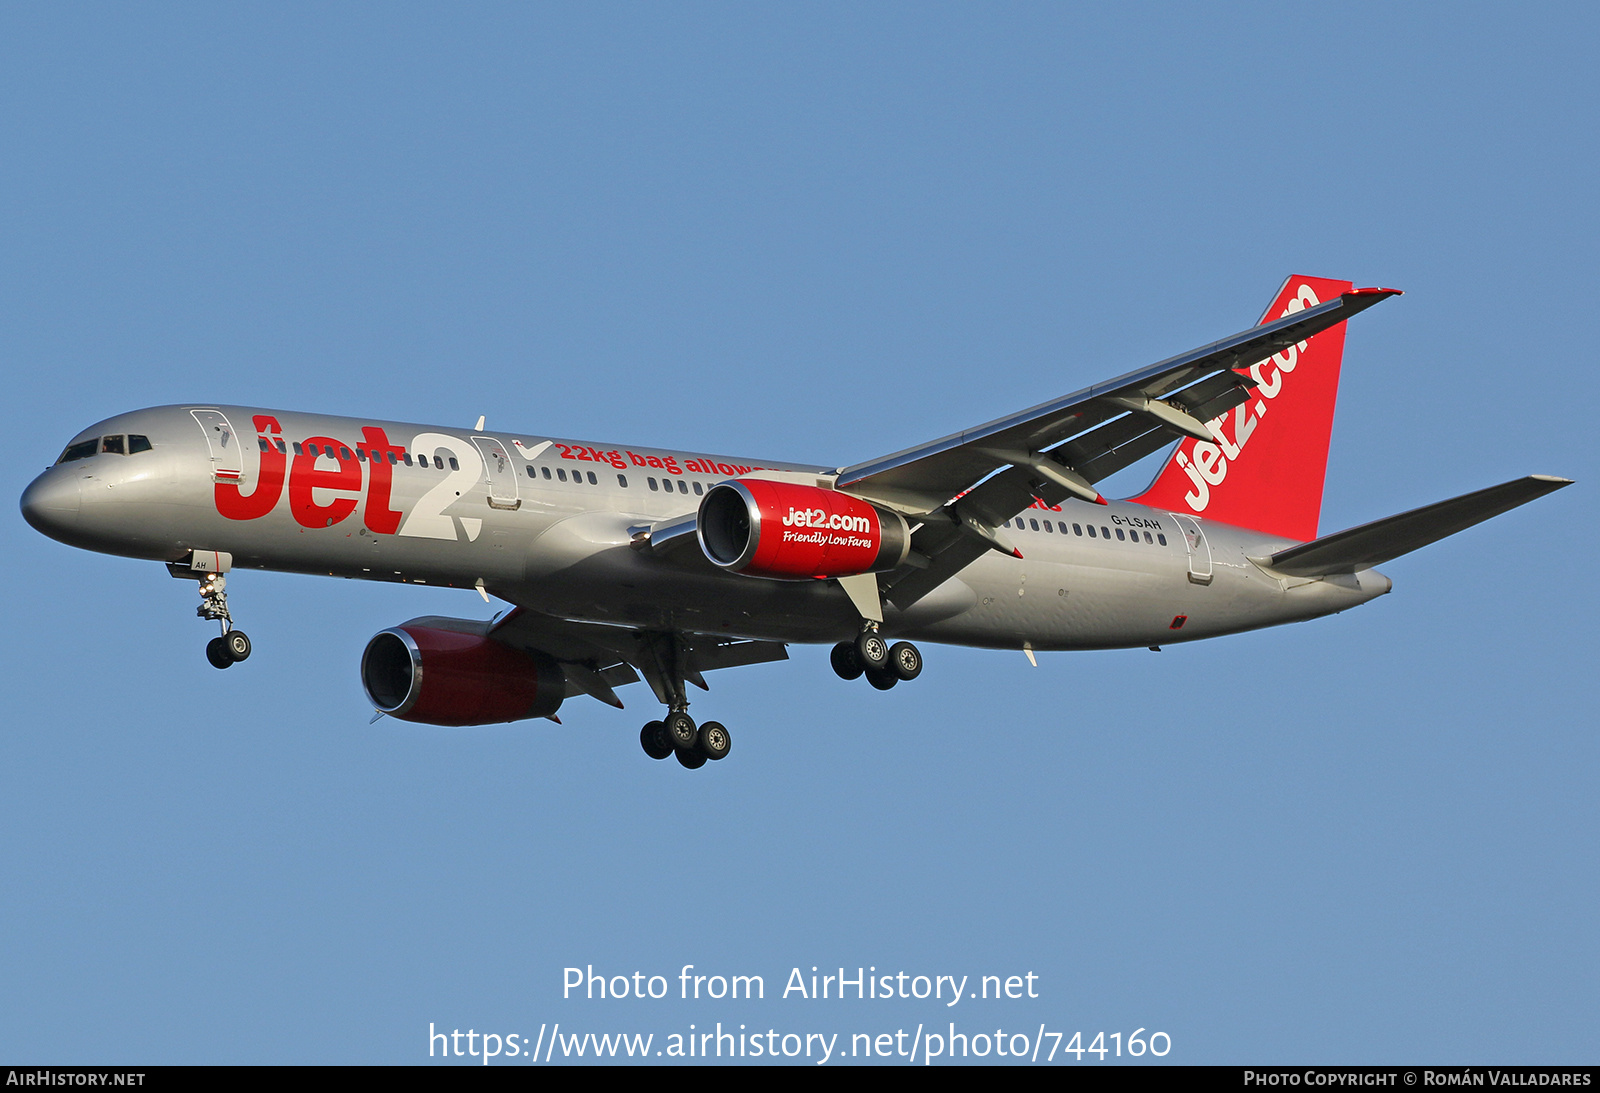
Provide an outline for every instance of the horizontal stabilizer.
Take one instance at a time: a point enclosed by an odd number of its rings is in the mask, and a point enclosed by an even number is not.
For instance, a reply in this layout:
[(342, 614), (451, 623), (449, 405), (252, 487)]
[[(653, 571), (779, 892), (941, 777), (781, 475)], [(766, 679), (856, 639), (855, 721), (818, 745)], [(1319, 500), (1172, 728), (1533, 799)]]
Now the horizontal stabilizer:
[(1569, 479), (1535, 474), (1329, 535), (1273, 554), (1268, 562), (1273, 569), (1294, 576), (1312, 577), (1353, 572), (1379, 565), (1498, 515), (1572, 483)]

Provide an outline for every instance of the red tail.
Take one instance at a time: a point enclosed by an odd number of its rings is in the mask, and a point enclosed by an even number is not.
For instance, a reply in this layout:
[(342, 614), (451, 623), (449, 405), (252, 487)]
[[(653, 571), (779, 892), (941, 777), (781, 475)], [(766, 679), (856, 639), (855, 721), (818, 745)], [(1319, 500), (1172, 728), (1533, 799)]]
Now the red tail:
[[(1186, 438), (1146, 492), (1131, 501), (1174, 512), (1199, 514), (1218, 521), (1304, 541), (1316, 539), (1346, 326), (1342, 323), (1244, 370), (1259, 384), (1247, 402), (1209, 423), (1214, 444)], [(1352, 289), (1352, 282), (1291, 275), (1261, 320), (1265, 323), (1326, 301)]]

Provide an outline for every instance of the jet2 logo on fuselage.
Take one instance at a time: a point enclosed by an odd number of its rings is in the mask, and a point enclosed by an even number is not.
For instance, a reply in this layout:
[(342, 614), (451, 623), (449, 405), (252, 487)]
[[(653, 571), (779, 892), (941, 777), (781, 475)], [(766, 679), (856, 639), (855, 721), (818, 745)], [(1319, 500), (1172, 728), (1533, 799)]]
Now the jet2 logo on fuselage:
[[(247, 493), (234, 481), (216, 481), (214, 488), (215, 506), (222, 516), (236, 520), (260, 519), (274, 510), (287, 492), (290, 514), (304, 528), (330, 528), (348, 519), (360, 506), (365, 527), (372, 533), (459, 540), (456, 522), (444, 510), (468, 488), (476, 484), (484, 468), (476, 448), (460, 438), (440, 433), (423, 433), (413, 438), (411, 448), (391, 442), (382, 427), (362, 427), (363, 441), (355, 446), (327, 436), (313, 436), (295, 445), (292, 454), (282, 436), (282, 426), (273, 415), (255, 415), (252, 420), (258, 435), (259, 471), (255, 488)], [(450, 472), (432, 483), (408, 516), (392, 507), (394, 467), (423, 465), (428, 455), (413, 457), (409, 452), (450, 451)], [(482, 522), (473, 518), (460, 518), (469, 539), (475, 539)], [(443, 459), (435, 455), (436, 466), (443, 467)]]

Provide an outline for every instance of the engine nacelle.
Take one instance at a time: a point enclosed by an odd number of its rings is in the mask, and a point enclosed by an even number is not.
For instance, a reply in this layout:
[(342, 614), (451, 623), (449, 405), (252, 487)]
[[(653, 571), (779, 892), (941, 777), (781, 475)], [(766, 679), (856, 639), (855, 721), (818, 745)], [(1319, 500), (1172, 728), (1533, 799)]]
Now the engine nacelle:
[(398, 719), (435, 725), (460, 726), (500, 723), (555, 714), (565, 695), (565, 675), (554, 660), (539, 653), (531, 656), (479, 634), (408, 623), (382, 631), (369, 641), (361, 661), (361, 678), (365, 692), (376, 709)]
[(806, 485), (758, 479), (743, 479), (714, 486), (704, 498), (698, 512), (697, 532), (703, 551), (712, 562), (726, 570), (752, 576), (783, 580), (849, 576), (893, 569), (904, 561), (910, 549), (910, 529), (903, 516), (850, 495)]

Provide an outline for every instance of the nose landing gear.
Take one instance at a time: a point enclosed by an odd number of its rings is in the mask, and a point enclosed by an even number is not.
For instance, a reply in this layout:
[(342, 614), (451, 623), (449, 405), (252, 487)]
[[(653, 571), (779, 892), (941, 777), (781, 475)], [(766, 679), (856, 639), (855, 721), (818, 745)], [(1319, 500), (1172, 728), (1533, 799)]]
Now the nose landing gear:
[(222, 634), (206, 644), (206, 657), (213, 667), (224, 669), (247, 659), (252, 651), (250, 639), (243, 631), (234, 629), (226, 598), (226, 576), (221, 573), (214, 573), (207, 576), (200, 584), (201, 603), (196, 612), (200, 618), (222, 623)]
[(202, 603), (196, 610), (197, 617), (221, 623), (221, 634), (206, 644), (205, 654), (208, 661), (214, 668), (225, 669), (248, 658), (253, 647), (245, 632), (234, 629), (227, 601), (226, 574), (231, 567), (231, 555), (224, 552), (193, 551), (187, 562), (168, 563), (169, 573), (174, 577), (197, 580)]

